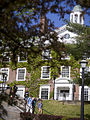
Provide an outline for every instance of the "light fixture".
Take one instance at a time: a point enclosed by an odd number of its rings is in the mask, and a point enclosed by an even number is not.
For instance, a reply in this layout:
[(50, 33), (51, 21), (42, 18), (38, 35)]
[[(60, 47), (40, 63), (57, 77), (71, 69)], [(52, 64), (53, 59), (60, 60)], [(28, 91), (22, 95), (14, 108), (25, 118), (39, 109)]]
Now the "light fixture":
[(88, 62), (85, 60), (81, 60), (81, 62), (80, 60), (81, 68), (86, 68), (86, 66)]

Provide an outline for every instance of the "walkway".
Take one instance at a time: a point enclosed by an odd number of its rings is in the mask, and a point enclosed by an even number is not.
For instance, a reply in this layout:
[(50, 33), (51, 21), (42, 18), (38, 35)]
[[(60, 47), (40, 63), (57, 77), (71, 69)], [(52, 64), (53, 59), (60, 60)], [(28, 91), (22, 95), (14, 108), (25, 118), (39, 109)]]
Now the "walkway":
[(8, 104), (4, 102), (3, 104), (5, 109), (7, 110), (7, 116), (2, 117), (6, 120), (20, 120), (20, 112), (23, 112), (19, 110), (21, 109), (16, 108), (18, 107), (12, 106), (8, 106)]

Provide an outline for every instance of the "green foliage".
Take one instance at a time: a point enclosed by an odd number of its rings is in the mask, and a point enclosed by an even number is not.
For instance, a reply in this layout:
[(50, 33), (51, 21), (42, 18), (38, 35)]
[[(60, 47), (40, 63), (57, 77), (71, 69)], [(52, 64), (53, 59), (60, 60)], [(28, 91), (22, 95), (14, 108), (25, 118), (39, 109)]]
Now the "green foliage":
[(79, 36), (75, 37), (76, 41), (76, 43), (74, 44), (68, 44), (66, 45), (67, 51), (67, 53), (72, 54), (75, 58), (76, 60), (83, 59), (83, 57), (89, 58), (90, 56), (90, 46), (89, 42), (90, 38), (90, 28), (85, 26), (79, 25), (81, 24), (69, 23), (69, 27), (67, 27), (68, 30), (77, 34)]

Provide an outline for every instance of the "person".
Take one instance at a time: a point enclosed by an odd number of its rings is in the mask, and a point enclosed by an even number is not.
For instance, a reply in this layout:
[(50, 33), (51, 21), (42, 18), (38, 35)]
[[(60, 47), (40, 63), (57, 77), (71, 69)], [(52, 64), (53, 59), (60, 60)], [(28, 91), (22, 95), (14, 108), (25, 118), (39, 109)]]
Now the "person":
[(36, 103), (37, 99), (35, 98), (33, 98), (32, 103), (32, 112), (34, 115)]
[(42, 105), (42, 101), (41, 98), (38, 104), (38, 111), (41, 115), (43, 111), (42, 112), (43, 103)]
[(32, 96), (29, 96), (27, 100), (27, 105), (26, 112), (29, 112), (29, 110), (31, 114), (32, 112)]

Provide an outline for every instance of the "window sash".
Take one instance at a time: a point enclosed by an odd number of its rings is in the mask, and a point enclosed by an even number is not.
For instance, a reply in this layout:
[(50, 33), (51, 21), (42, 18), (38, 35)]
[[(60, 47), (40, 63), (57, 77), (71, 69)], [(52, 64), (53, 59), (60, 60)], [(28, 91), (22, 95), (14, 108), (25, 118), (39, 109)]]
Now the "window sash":
[(69, 78), (69, 67), (62, 67), (62, 77), (65, 77)]
[(84, 91), (84, 101), (88, 101), (88, 88), (85, 88)]
[(50, 78), (50, 67), (49, 66), (46, 66), (42, 67), (41, 79), (42, 78), (44, 79), (47, 78), (45, 79)]
[(41, 91), (41, 99), (48, 99), (48, 93), (49, 89), (47, 88), (42, 88)]
[(26, 69), (24, 68), (19, 68), (18, 71), (17, 75), (18, 73), (17, 78), (18, 82), (20, 80), (21, 81), (25, 80), (26, 73)]

